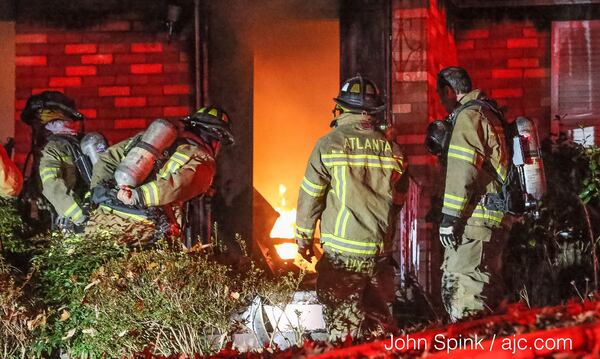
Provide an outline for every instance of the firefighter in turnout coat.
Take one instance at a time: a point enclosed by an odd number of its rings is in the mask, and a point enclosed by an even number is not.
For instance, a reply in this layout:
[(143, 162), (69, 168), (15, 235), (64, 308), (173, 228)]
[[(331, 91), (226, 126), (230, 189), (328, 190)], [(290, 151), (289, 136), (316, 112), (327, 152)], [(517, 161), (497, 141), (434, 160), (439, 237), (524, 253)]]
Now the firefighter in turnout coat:
[(438, 76), (438, 93), (442, 103), (450, 115), (449, 120), (453, 127), (445, 155), (446, 171), (441, 223), (439, 233), (441, 242), (445, 249), (442, 282), (442, 298), (450, 318), (454, 321), (495, 305), (502, 293), (501, 260), (507, 231), (503, 227), (504, 212), (489, 206), (489, 200), (502, 191), (502, 184), (506, 181), (509, 161), (502, 117), (494, 102), (486, 98), (482, 91), (471, 88), (471, 80), (463, 68), (451, 67), (442, 70)]
[(63, 94), (55, 91), (46, 91), (30, 97), (21, 116), (22, 120), (29, 125), (50, 133), (44, 146), (41, 151), (41, 157), (39, 161), (39, 176), (41, 180), (43, 194), (53, 207), (58, 216), (56, 223), (60, 226), (72, 224), (79, 227), (87, 220), (83, 210), (84, 197), (88, 187), (76, 163), (76, 157), (80, 154), (78, 137), (78, 121), (83, 120), (83, 115), (76, 110), (74, 101)]
[(396, 144), (390, 142), (378, 128), (373, 114), (381, 112), (385, 106), (374, 83), (359, 76), (343, 82), (339, 96), (335, 99), (337, 116), (332, 124), (333, 130), (318, 141), (310, 156), (299, 194), (296, 224), (296, 240), (301, 256), (310, 261), (313, 254), (313, 237), (318, 220), (320, 220), (321, 243), (324, 253), (316, 267), (318, 273), (317, 288), (318, 299), (325, 305), (328, 329), (332, 338), (338, 338), (350, 334), (360, 337), (364, 318), (368, 315), (371, 324), (392, 324), (391, 305), (394, 298), (394, 263), (391, 257), (391, 240), (393, 232), (394, 204), (400, 205), (404, 202), (400, 185), (407, 176), (403, 176), (406, 166), (403, 156)]
[(120, 234), (123, 241), (131, 245), (146, 245), (166, 236), (175, 236), (179, 230), (181, 204), (208, 191), (212, 183), (216, 168), (216, 159), (222, 143), (231, 145), (234, 141), (227, 114), (221, 109), (214, 107), (207, 107), (199, 110), (194, 114), (183, 119), (184, 130), (179, 132), (175, 141), (165, 152), (162, 160), (155, 161), (151, 174), (140, 185), (133, 187), (122, 185), (117, 188), (115, 179), (119, 166), (132, 150), (137, 147), (148, 148), (149, 144), (143, 144), (144, 132), (112, 146), (102, 155), (94, 167), (91, 185), (93, 189), (92, 202), (98, 205), (91, 218), (86, 232), (91, 233), (100, 229), (106, 229)]

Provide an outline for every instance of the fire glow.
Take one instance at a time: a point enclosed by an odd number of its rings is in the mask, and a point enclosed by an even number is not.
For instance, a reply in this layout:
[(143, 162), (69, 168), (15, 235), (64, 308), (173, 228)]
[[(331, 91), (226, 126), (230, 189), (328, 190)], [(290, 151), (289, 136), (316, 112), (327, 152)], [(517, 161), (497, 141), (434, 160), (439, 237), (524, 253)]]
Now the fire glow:
[[(287, 208), (287, 204), (285, 196), (287, 189), (284, 184), (279, 184), (279, 205), (274, 209), (280, 214), (274, 225), (270, 233), (270, 238), (294, 239), (295, 226), (296, 210)], [(283, 260), (295, 259), (298, 249), (297, 245), (294, 243), (282, 243), (274, 245), (279, 257)]]

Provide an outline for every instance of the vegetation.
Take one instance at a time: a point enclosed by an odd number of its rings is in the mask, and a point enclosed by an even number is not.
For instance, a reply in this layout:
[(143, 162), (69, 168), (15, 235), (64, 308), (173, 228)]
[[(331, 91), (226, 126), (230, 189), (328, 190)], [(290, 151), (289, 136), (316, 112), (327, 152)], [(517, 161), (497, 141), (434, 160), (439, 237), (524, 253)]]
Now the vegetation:
[(523, 299), (530, 305), (538, 306), (561, 303), (573, 296), (587, 297), (598, 287), (594, 280), (598, 270), (594, 265), (597, 252), (598, 228), (594, 228), (594, 223), (600, 223), (599, 211), (600, 179), (599, 152), (598, 148), (587, 148), (566, 142), (545, 148), (543, 156), (548, 187), (548, 192), (541, 205), (537, 217), (528, 216), (513, 225), (505, 253), (505, 278), (512, 296), (511, 301)]

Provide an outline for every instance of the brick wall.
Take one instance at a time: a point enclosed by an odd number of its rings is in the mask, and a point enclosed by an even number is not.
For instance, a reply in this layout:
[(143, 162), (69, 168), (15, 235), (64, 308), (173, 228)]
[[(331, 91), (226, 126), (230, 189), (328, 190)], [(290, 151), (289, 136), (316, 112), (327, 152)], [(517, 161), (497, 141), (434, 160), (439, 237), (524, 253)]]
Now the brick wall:
[(447, 28), (445, 10), (434, 0), (426, 2), (415, 0), (394, 1), (392, 29), (393, 85), (393, 101), (392, 109), (395, 129), (398, 134), (396, 138), (408, 158), (411, 176), (419, 186), (419, 192), (417, 216), (417, 245), (420, 265), (417, 274), (420, 284), (432, 294), (432, 299), (439, 300), (439, 285), (441, 257), (441, 251), (433, 223), (427, 222), (426, 217), (431, 207), (431, 198), (442, 189), (440, 170), (436, 158), (428, 153), (424, 145), (426, 130), (431, 120), (445, 116), (444, 110), (439, 102), (436, 89), (436, 74), (443, 67), (456, 64), (456, 47), (453, 34)]
[(169, 44), (164, 33), (153, 33), (147, 30), (142, 23), (135, 20), (119, 20), (105, 23), (92, 28), (72, 30), (37, 26), (17, 23), (16, 50), (16, 161), (22, 165), (30, 146), (30, 128), (19, 121), (19, 117), (28, 97), (45, 90), (60, 90), (75, 100), (80, 111), (86, 116), (85, 131), (98, 131), (104, 134), (111, 143), (117, 142), (145, 128), (149, 122), (159, 117), (174, 118), (188, 114), (193, 103), (191, 86), (193, 82), (188, 57), (183, 45), (175, 39)]
[(530, 21), (506, 21), (495, 22), (487, 20), (474, 23), (457, 23), (456, 38), (459, 65), (465, 67), (472, 77), (475, 87), (480, 88), (500, 103), (508, 108), (508, 118), (512, 119), (520, 114), (533, 119), (538, 123), (538, 130), (543, 138), (549, 131), (551, 115), (550, 65), (550, 29), (536, 29)]

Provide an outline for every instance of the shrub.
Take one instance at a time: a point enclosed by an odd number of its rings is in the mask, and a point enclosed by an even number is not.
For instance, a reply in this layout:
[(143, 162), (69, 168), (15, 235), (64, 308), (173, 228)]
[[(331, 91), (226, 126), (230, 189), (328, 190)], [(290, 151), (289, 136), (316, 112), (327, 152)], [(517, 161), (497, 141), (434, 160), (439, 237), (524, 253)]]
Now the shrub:
[(28, 329), (27, 324), (30, 320), (26, 301), (24, 299), (23, 287), (17, 285), (15, 279), (19, 274), (5, 263), (3, 258), (0, 257), (0, 354), (2, 358), (25, 358), (32, 339), (30, 331)]

